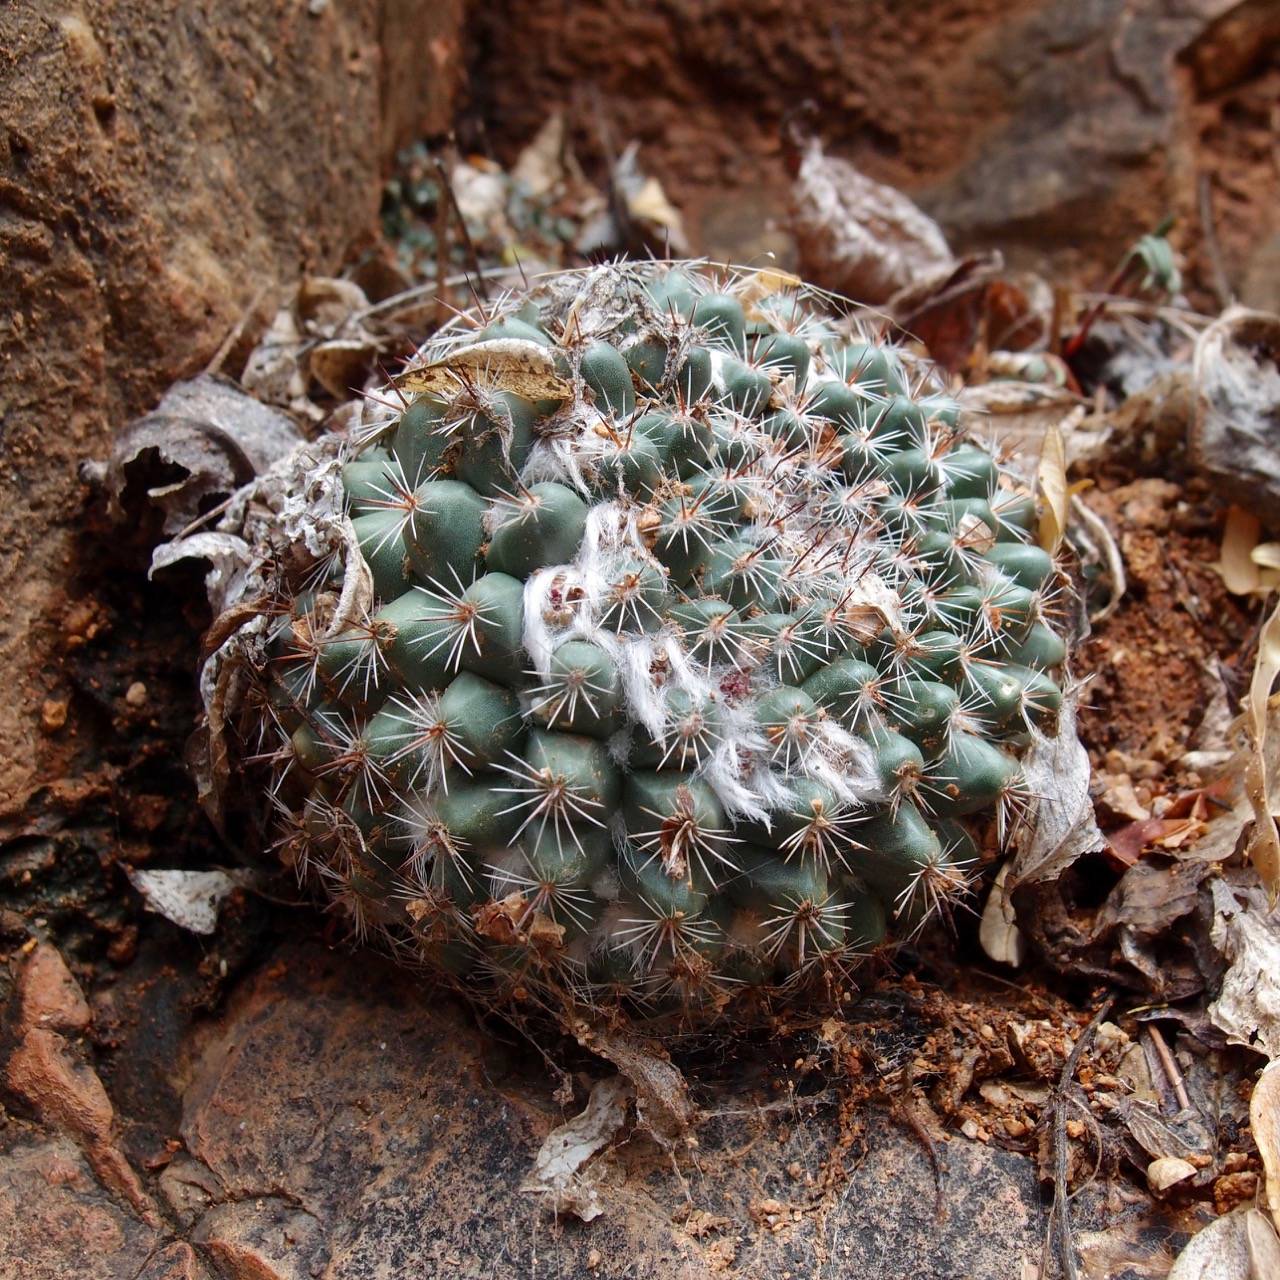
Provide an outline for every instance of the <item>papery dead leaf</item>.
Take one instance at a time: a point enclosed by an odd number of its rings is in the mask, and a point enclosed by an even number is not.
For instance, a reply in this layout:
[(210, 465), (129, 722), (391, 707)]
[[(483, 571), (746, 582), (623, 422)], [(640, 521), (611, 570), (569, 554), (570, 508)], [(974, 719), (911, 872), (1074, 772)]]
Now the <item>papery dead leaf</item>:
[(1262, 586), (1262, 569), (1252, 555), (1259, 543), (1261, 524), (1257, 517), (1240, 507), (1232, 506), (1228, 510), (1225, 520), (1219, 560), (1212, 566), (1222, 578), (1227, 590), (1235, 594), (1266, 593), (1272, 588)]
[(1209, 1019), (1227, 1036), (1228, 1040), (1263, 1054), (1272, 1060), (1280, 1056), (1280, 919), (1267, 906), (1262, 893), (1256, 889), (1236, 889), (1220, 879), (1211, 883), (1214, 917), (1210, 941), (1229, 962), (1218, 997), (1208, 1008)]
[(1193, 462), (1210, 477), (1224, 494), (1251, 510), (1266, 511), (1280, 508), (1280, 454), (1275, 444), (1280, 417), (1280, 316), (1232, 306), (1202, 332), (1196, 343), (1193, 365), (1196, 393), (1195, 417), (1189, 437), (1189, 453)]
[(979, 926), (979, 940), (985, 952), (992, 960), (1018, 968), (1025, 958), (1026, 949), (1025, 937), (1016, 925), (1016, 916), (1007, 888), (1007, 881), (1011, 863), (1007, 860), (997, 873), (983, 910)]
[(1246, 1229), (1251, 1267), (1251, 1280), (1276, 1280), (1280, 1275), (1280, 1238), (1275, 1227), (1258, 1208), (1251, 1208), (1247, 1213)]
[(1015, 842), (1015, 855), (1010, 873), (1011, 887), (1055, 879), (1083, 854), (1102, 850), (1106, 844), (1095, 820), (1090, 793), (1091, 768), (1088, 756), (1075, 731), (1079, 688), (1067, 689), (1060, 712), (1058, 734), (1050, 739), (1035, 739), (1023, 759), (1023, 772), (1029, 793), (1041, 796), (1034, 821), (1021, 830)]
[(793, 226), (805, 279), (862, 303), (884, 303), (922, 274), (949, 270), (954, 260), (941, 229), (906, 194), (871, 179), (844, 160), (825, 155), (817, 139), (807, 145), (792, 192)]
[(1181, 1252), (1168, 1273), (1167, 1280), (1271, 1280), (1271, 1277), (1257, 1277), (1253, 1275), (1248, 1236), (1248, 1215), (1258, 1211), (1241, 1207), (1213, 1221), (1191, 1239)]
[(763, 268), (746, 277), (735, 285), (735, 295), (744, 307), (749, 309), (764, 298), (779, 292), (801, 288), (804, 282), (797, 275), (775, 268)]
[(682, 1072), (670, 1060), (669, 1055), (654, 1041), (601, 1027), (582, 1025), (576, 1029), (577, 1038), (584, 1047), (611, 1062), (635, 1089), (637, 1120), (660, 1144), (670, 1150), (698, 1145), (692, 1131), (698, 1114), (697, 1108), (690, 1098), (688, 1084)]
[[(1069, 501), (1068, 485), (1066, 471), (1066, 456), (1062, 429), (1055, 425), (1046, 430), (1036, 476), (1036, 489), (1041, 502), (1038, 538), (1041, 547), (1051, 554), (1056, 553), (1065, 535)], [(1078, 417), (1084, 417), (1082, 408)]]
[(1280, 669), (1280, 604), (1276, 605), (1264, 626), (1259, 639), (1257, 657), (1245, 709), (1246, 728), (1252, 748), (1245, 772), (1245, 790), (1254, 812), (1255, 824), (1248, 843), (1248, 856), (1268, 890), (1273, 904), (1280, 895), (1280, 835), (1274, 815), (1276, 811), (1270, 796), (1270, 782), (1267, 765), (1267, 740), (1269, 700)]
[(165, 870), (150, 870), (125, 867), (126, 874), (134, 889), (144, 898), (147, 908), (189, 931), (203, 935), (215, 933), (220, 904), (237, 886), (237, 880), (223, 871)]
[(557, 112), (549, 116), (533, 138), (520, 153), (511, 171), (511, 178), (535, 198), (547, 197), (564, 178), (562, 159), (565, 142), (564, 116)]
[(1073, 539), (1080, 552), (1082, 561), (1088, 563), (1091, 557), (1102, 566), (1111, 589), (1106, 603), (1090, 612), (1089, 623), (1096, 625), (1108, 618), (1117, 610), (1127, 590), (1127, 577), (1118, 543), (1108, 524), (1083, 501), (1073, 487), (1070, 497), (1070, 511), (1073, 522)]
[(392, 380), (401, 393), (451, 397), (470, 385), (493, 391), (505, 391), (532, 400), (565, 398), (572, 392), (571, 384), (557, 372), (552, 351), (536, 342), (515, 339), (492, 339), (461, 348), (436, 363), (405, 370)]
[(365, 379), (374, 366), (378, 352), (378, 346), (370, 337), (355, 338), (339, 338), (326, 341), (311, 349), (307, 355), (308, 372), (335, 399), (343, 400), (359, 394)]
[(1269, 1209), (1274, 1225), (1280, 1230), (1280, 1062), (1273, 1062), (1265, 1069), (1255, 1085), (1250, 1102), (1250, 1128), (1263, 1163), (1265, 1179), (1261, 1198)]
[(595, 1082), (585, 1110), (548, 1133), (536, 1156), (534, 1167), (521, 1186), (522, 1191), (540, 1196), (556, 1214), (571, 1213), (584, 1222), (592, 1221), (605, 1211), (599, 1193), (598, 1180), (586, 1166), (593, 1156), (610, 1142), (625, 1123), (631, 1090), (622, 1076), (614, 1076)]
[(183, 530), (217, 498), (229, 495), (298, 446), (303, 435), (288, 417), (247, 395), (222, 376), (205, 375), (171, 386), (154, 410), (131, 423), (121, 434), (107, 464), (97, 464), (94, 478), (105, 486), (112, 515), (117, 519), (137, 520), (138, 510), (125, 511), (120, 504), (143, 488), (148, 504), (164, 513), (164, 533), (171, 535)]
[(312, 276), (303, 279), (298, 288), (294, 301), (295, 312), (309, 333), (334, 336), (356, 315), (366, 312), (370, 303), (363, 289), (352, 281), (339, 278)]

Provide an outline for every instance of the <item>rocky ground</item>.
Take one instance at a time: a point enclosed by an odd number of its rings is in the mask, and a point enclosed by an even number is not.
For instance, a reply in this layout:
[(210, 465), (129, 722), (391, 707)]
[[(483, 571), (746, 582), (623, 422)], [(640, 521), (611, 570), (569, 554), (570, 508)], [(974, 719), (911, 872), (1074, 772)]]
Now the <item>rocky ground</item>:
[[(0, 845), (0, 1276), (228, 1280), (425, 1275), (1026, 1277), (1057, 1274), (1068, 1254), (1088, 1277), (1163, 1276), (1193, 1232), (1265, 1206), (1269, 1138), (1250, 1109), (1264, 1055), (1236, 1046), (1210, 1009), (1230, 960), (1213, 883), (1250, 884), (1233, 852), (1247, 819), (1233, 791), (1231, 719), (1246, 706), (1264, 618), (1260, 584), (1223, 583), (1228, 507), (1275, 511), (1266, 458), (1205, 430), (1204, 381), (1192, 366), (1206, 326), (1230, 297), (1276, 308), (1275, 23), (1267, 4), (941, 6), (927, 23), (868, 7), (702, 6), (490, 6), (482, 14), (391, 0), (352, 6), (84, 6), (55, 19), (17, 3), (0, 18), (6, 84), (0, 233), (15, 302), (3, 328), (4, 740)], [(962, 915), (875, 975), (847, 1024), (786, 1025), (766, 1041), (676, 1053), (683, 1082), (650, 1061), (623, 1070), (624, 1118), (574, 1188), (603, 1211), (590, 1223), (552, 1213), (531, 1175), (549, 1134), (605, 1096), (624, 1052), (492, 1019), (346, 943), (336, 921), (258, 877), (224, 898), (216, 932), (195, 935), (144, 909), (127, 872), (239, 866), (243, 832), (223, 842), (200, 813), (182, 755), (199, 710), (193, 678), (208, 613), (198, 575), (144, 573), (161, 521), (135, 487), (121, 490), (122, 527), (81, 472), (176, 378), (220, 369), (311, 433), (336, 410), (356, 374), (403, 354), (440, 313), (430, 278), (543, 262), (672, 243), (746, 260), (766, 249), (818, 279), (853, 268), (788, 230), (805, 206), (790, 104), (812, 94), (828, 157), (912, 192), (958, 253), (925, 289), (873, 300), (902, 317), (1027, 451), (1063, 419), (1070, 473), (1122, 556), (1127, 587), (1081, 649), (1092, 799), (1107, 845), (1014, 900), (1026, 962), (1010, 967), (1010, 928)], [(1010, 316), (1041, 331), (1027, 346), (1055, 354), (1129, 245), (1170, 211), (1187, 281), (1177, 305), (1130, 280), (1061, 381), (1002, 373)], [(203, 454), (211, 492), (245, 478), (240, 460), (218, 440)], [(1241, 338), (1256, 384), (1270, 386), (1277, 348)], [(299, 274), (356, 282), (372, 315), (342, 290), (294, 292)], [(1084, 526), (1102, 597), (1116, 588), (1096, 526)], [(523, 147), (556, 114), (572, 154)], [(467, 151), (405, 145), (456, 122)], [(1053, 1174), (1074, 1192), (1065, 1244), (1053, 1211)], [(630, 139), (643, 141), (638, 179), (616, 163)], [(1243, 1256), (1258, 1276), (1269, 1245), (1261, 1235)], [(1270, 1023), (1255, 1020), (1260, 1050), (1280, 1051)], [(1267, 531), (1243, 531), (1243, 559)]]

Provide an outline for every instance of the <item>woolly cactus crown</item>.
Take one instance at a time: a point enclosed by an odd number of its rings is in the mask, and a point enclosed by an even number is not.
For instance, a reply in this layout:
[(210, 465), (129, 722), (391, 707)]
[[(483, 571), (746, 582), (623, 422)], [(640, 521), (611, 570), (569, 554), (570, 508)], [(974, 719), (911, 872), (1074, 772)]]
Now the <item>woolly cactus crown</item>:
[[(446, 326), (392, 385), (371, 398), (341, 460), (345, 552), (295, 555), (265, 673), (261, 720), (278, 739), (275, 799), (286, 819), (282, 848), (353, 920), (409, 958), (513, 992), (612, 1004), (701, 1023), (745, 1018), (782, 996), (827, 1000), (839, 994), (855, 961), (907, 935), (966, 886), (977, 818), (1001, 833), (1026, 796), (1017, 756), (1033, 735), (1054, 730), (1065, 646), (1047, 618), (1055, 565), (1029, 537), (1035, 506), (987, 449), (961, 436), (955, 405), (930, 387), (929, 375), (780, 275), (656, 264), (611, 266), (550, 277), (527, 294)], [(316, 481), (333, 482), (335, 463), (319, 464)]]

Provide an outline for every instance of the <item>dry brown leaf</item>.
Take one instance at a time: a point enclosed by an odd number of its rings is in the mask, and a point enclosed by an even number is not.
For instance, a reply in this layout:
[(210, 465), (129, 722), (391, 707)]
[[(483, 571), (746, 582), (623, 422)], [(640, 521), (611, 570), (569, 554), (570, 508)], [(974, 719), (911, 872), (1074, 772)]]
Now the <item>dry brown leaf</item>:
[(1245, 790), (1254, 812), (1255, 824), (1248, 845), (1248, 856), (1267, 888), (1273, 903), (1280, 897), (1280, 832), (1277, 828), (1274, 806), (1270, 794), (1266, 752), (1269, 703), (1272, 689), (1280, 672), (1280, 604), (1276, 605), (1263, 628), (1259, 641), (1257, 657), (1245, 709), (1246, 728), (1252, 747), (1245, 773)]
[(637, 1122), (667, 1149), (698, 1145), (692, 1131), (699, 1111), (690, 1098), (687, 1080), (660, 1045), (643, 1037), (610, 1030), (604, 1027), (583, 1025), (575, 1029), (577, 1038), (584, 1047), (611, 1062), (635, 1089)]
[(1263, 1163), (1265, 1179), (1262, 1197), (1271, 1214), (1274, 1224), (1280, 1230), (1280, 1062), (1273, 1062), (1264, 1071), (1255, 1085), (1250, 1103), (1250, 1128)]
[(1212, 1222), (1190, 1240), (1179, 1255), (1168, 1273), (1167, 1280), (1271, 1280), (1271, 1277), (1254, 1277), (1249, 1246), (1247, 1215), (1257, 1210), (1239, 1208)]
[(1247, 1212), (1246, 1231), (1251, 1267), (1251, 1280), (1276, 1280), (1280, 1275), (1280, 1239), (1274, 1226), (1258, 1208), (1252, 1208)]
[(570, 383), (557, 372), (551, 350), (535, 342), (516, 339), (494, 339), (467, 346), (432, 364), (405, 370), (394, 379), (394, 385), (403, 393), (451, 397), (467, 386), (474, 386), (493, 391), (504, 391), (532, 400), (566, 398), (572, 391)]
[[(1052, 555), (1057, 552), (1065, 534), (1070, 496), (1066, 472), (1066, 455), (1062, 429), (1054, 424), (1045, 432), (1036, 478), (1036, 486), (1041, 505), (1038, 535), (1040, 546)], [(1081, 409), (1079, 416), (1084, 417)]]
[(565, 145), (565, 124), (563, 115), (557, 112), (549, 116), (532, 140), (520, 153), (511, 171), (512, 180), (521, 185), (536, 199), (549, 195), (564, 178), (563, 156)]
[(764, 268), (743, 279), (735, 288), (735, 293), (744, 308), (750, 308), (763, 299), (776, 293), (802, 287), (804, 282), (797, 275), (775, 268)]
[(359, 394), (378, 354), (377, 343), (371, 338), (366, 336), (354, 338), (337, 338), (326, 341), (311, 349), (307, 356), (307, 367), (311, 376), (335, 399), (342, 400)]

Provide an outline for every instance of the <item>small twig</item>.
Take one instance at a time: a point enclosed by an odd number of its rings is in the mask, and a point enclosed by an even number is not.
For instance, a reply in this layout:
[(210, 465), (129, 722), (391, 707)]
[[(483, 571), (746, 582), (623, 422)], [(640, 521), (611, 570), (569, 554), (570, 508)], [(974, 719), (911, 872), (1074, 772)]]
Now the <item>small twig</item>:
[(446, 195), (462, 234), (470, 269), (478, 284), (472, 283), (472, 289), (477, 289), (486, 303), (489, 299), (488, 293), (484, 286), (484, 276), (477, 251), (454, 191), (447, 171), (442, 161), (436, 156), (434, 163), (440, 183)]
[[(439, 300), (441, 287), (446, 289), (465, 284), (470, 277), (470, 273), (456, 273), (443, 278), (442, 282), (434, 278), (393, 295), (352, 314), (351, 321), (357, 322), (376, 316), (406, 308), (413, 304)], [(480, 274), (488, 280), (519, 274), (517, 267), (504, 265), (484, 269)]]
[(436, 236), (436, 279), (439, 283), (439, 290), (436, 299), (435, 323), (440, 326), (448, 319), (449, 297), (449, 287), (446, 273), (449, 253), (449, 225), (452, 202), (445, 198), (443, 190), (437, 203), (435, 232)]
[(929, 1158), (935, 1182), (935, 1217), (939, 1222), (945, 1217), (944, 1174), (936, 1144), (915, 1109), (912, 1096), (916, 1075), (915, 1065), (911, 1062), (903, 1072), (903, 1085), (898, 1097), (891, 1102), (891, 1114), (911, 1131), (924, 1147)]
[(1069, 1198), (1069, 1146), (1066, 1131), (1066, 1114), (1075, 1075), (1082, 1057), (1115, 1002), (1113, 995), (1107, 997), (1077, 1038), (1063, 1068), (1054, 1096), (1052, 1107), (1052, 1142), (1054, 1177), (1054, 1191), (1049, 1224), (1042, 1252), (1040, 1271), (1041, 1277), (1047, 1277), (1048, 1251), (1051, 1239), (1056, 1242), (1063, 1280), (1079, 1280), (1070, 1223)]
[(239, 340), (270, 286), (266, 282), (259, 288), (203, 371), (207, 376), (218, 373), (230, 352)]
[(1212, 273), (1214, 292), (1220, 309), (1228, 307), (1234, 300), (1217, 237), (1212, 205), (1212, 179), (1209, 173), (1201, 173), (1198, 182), (1198, 196), (1199, 212), (1205, 246)]
[(1150, 1036), (1164, 1071), (1182, 1110), (1192, 1110), (1192, 1105), (1187, 1092), (1184, 1078), (1164, 1038), (1158, 1029), (1153, 1024), (1146, 1024), (1145, 1029)]

